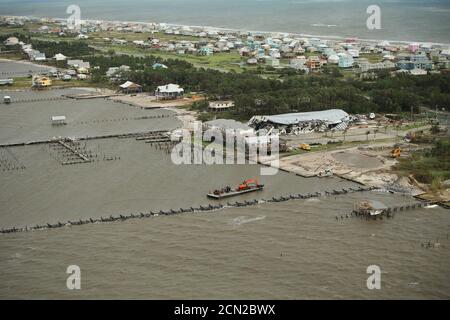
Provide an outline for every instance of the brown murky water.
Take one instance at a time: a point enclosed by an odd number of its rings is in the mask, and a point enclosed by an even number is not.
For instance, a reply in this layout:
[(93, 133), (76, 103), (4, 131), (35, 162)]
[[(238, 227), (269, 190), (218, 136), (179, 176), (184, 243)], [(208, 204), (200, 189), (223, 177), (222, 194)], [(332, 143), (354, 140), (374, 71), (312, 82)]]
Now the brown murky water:
[[(5, 79), (3, 78), (8, 78), (25, 77), (32, 73), (47, 72), (52, 69), (51, 67), (35, 64), (24, 62), (4, 60), (0, 60), (0, 78)], [(31, 84), (31, 78), (30, 81)]]
[[(322, 198), (318, 200), (295, 200), (283, 203), (236, 209), (229, 209), (208, 213), (189, 214), (167, 217), (156, 217), (119, 223), (100, 224), (1, 236), (0, 242), (0, 298), (189, 298), (261, 298), (284, 299), (349, 298), (367, 299), (446, 298), (450, 297), (449, 265), (450, 261), (448, 232), (450, 223), (449, 212), (441, 208), (423, 209), (401, 213), (388, 220), (369, 221), (358, 218), (336, 220), (335, 216), (350, 210), (354, 201), (366, 197), (375, 198), (390, 204), (408, 200), (401, 197), (370, 192), (334, 198)], [(81, 267), (81, 291), (66, 290), (66, 267), (73, 264)], [(381, 267), (381, 290), (367, 290), (366, 285), (366, 267), (374, 264)], [(421, 245), (432, 241), (434, 246), (427, 249)]]
[[(105, 99), (92, 99), (76, 100), (72, 99), (62, 100), (45, 100), (49, 98), (53, 99), (63, 94), (76, 93), (83, 93), (83, 90), (53, 90), (14, 92), (8, 92), (14, 102), (10, 104), (0, 104), (0, 144), (47, 140), (56, 137), (74, 137), (99, 136), (149, 131), (173, 129), (181, 124), (171, 111), (161, 109), (155, 110), (146, 110)], [(51, 116), (66, 116), (67, 125), (51, 125)], [(40, 99), (40, 101), (28, 103), (29, 99)], [(4, 96), (0, 93), (1, 99)], [(159, 116), (162, 118), (154, 118)]]
[[(358, 218), (339, 218), (350, 213), (356, 201), (364, 199), (378, 200), (388, 205), (412, 202), (410, 197), (373, 192), (364, 192), (345, 195), (258, 205), (253, 207), (223, 209), (218, 211), (154, 217), (123, 222), (66, 227), (59, 229), (0, 235), (0, 298), (260, 298), (287, 299), (346, 298), (450, 298), (449, 211), (441, 208), (419, 209), (400, 213), (391, 219), (369, 221)], [(0, 227), (22, 226), (154, 210), (194, 206), (211, 203), (204, 195), (211, 189), (228, 184), (233, 185), (245, 178), (259, 176), (259, 166), (251, 165), (206, 166), (202, 165), (176, 166), (171, 163), (169, 154), (141, 141), (130, 139), (103, 139), (86, 142), (85, 148), (98, 156), (96, 162), (63, 166), (54, 152), (46, 145), (13, 147), (0, 151), (0, 159), (5, 170), (0, 170)], [(260, 178), (266, 187), (263, 192), (249, 194), (229, 201), (258, 199), (281, 195), (329, 190), (355, 186), (352, 182), (333, 178), (308, 179), (281, 172), (274, 176)], [(34, 132), (24, 132), (23, 136), (34, 138), (52, 134), (52, 128), (36, 120), (33, 113), (51, 113), (55, 107), (37, 103), (35, 109), (17, 104), (17, 108), (26, 108), (31, 113), (22, 124), (34, 128)], [(110, 119), (111, 114), (124, 112), (121, 105), (108, 106), (104, 101), (92, 102), (88, 105), (64, 106), (68, 113), (73, 106), (83, 115), (84, 108), (93, 108), (97, 120)], [(95, 122), (87, 124), (92, 132), (110, 132), (134, 128), (138, 119), (121, 122)], [(382, 269), (382, 289), (373, 291), (366, 288), (366, 267), (375, 264)], [(66, 267), (73, 264), (81, 267), (81, 291), (71, 291), (66, 288)], [(77, 123), (89, 120), (87, 113), (62, 129), (83, 132), (87, 125)], [(179, 123), (171, 117), (166, 124), (151, 119), (142, 127), (175, 126)], [(16, 138), (14, 126), (0, 128), (4, 141)]]

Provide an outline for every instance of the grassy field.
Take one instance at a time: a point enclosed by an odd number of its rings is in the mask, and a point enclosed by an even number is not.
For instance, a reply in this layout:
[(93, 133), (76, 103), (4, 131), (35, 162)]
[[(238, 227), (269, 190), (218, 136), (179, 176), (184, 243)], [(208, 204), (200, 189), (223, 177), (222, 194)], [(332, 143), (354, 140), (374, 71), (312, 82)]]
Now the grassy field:
[(31, 78), (25, 77), (17, 77), (19, 78), (14, 78), (14, 82), (13, 85), (3, 86), (0, 88), (5, 89), (16, 89), (27, 88), (31, 87)]
[(105, 44), (101, 45), (96, 45), (96, 48), (104, 51), (113, 50), (119, 54), (127, 54), (141, 56), (147, 56), (151, 55), (165, 59), (177, 59), (187, 61), (197, 67), (201, 67), (215, 69), (223, 71), (230, 71), (241, 72), (244, 70), (238, 65), (242, 61), (240, 56), (237, 52), (223, 53), (217, 53), (209, 56), (181, 55), (174, 53), (140, 48), (130, 45), (120, 45)]
[(0, 53), (0, 59), (16, 60), (17, 61), (21, 60), (25, 58), (25, 56), (21, 54), (16, 51), (5, 52), (3, 51), (1, 52)]
[(383, 57), (379, 54), (375, 53), (364, 53), (359, 55), (360, 58), (365, 58), (371, 63), (376, 63), (381, 62), (383, 61)]
[(395, 167), (395, 171), (399, 174), (405, 176), (412, 174), (419, 182), (429, 184), (432, 190), (436, 191), (442, 188), (442, 182), (450, 178), (450, 136), (438, 138), (435, 142), (433, 149), (414, 153), (408, 158), (399, 158), (399, 164)]
[(180, 41), (184, 40), (191, 41), (197, 41), (201, 38), (191, 36), (175, 35), (169, 35), (162, 32), (152, 33), (119, 32), (120, 31), (104, 31), (98, 32), (89, 33), (89, 38), (108, 38), (112, 39), (113, 38), (122, 39), (128, 41), (142, 40), (145, 41), (150, 37), (158, 39), (161, 41)]
[(0, 26), (0, 36), (3, 36), (15, 33), (23, 33), (27, 31), (26, 27), (22, 26)]
[[(195, 41), (199, 41), (198, 37), (175, 35), (167, 35), (161, 32), (152, 34), (148, 33), (120, 32), (116, 31), (99, 32), (89, 33), (89, 39), (83, 40), (103, 51), (113, 50), (120, 54), (140, 55), (141, 56), (152, 55), (167, 59), (177, 59), (186, 61), (192, 63), (194, 66), (215, 69), (227, 72), (231, 71), (238, 72), (255, 69), (256, 67), (247, 66), (242, 69), (239, 64), (244, 61), (240, 56), (236, 50), (229, 53), (217, 53), (210, 56), (200, 56), (187, 54), (185, 55), (179, 55), (173, 52), (169, 52), (140, 48), (130, 42), (125, 45), (116, 45), (102, 38), (107, 38), (111, 39), (116, 38), (125, 40), (129, 42), (137, 40), (147, 40), (149, 36), (165, 41), (178, 41), (182, 40)], [(80, 41), (72, 36), (61, 37), (53, 34), (31, 34), (32, 39), (44, 41)], [(4, 26), (0, 27), (0, 34), (11, 34), (15, 32), (29, 33), (29, 30), (36, 29), (40, 26), (38, 23), (21, 27), (16, 27)], [(5, 54), (4, 58), (16, 58), (15, 54), (10, 57)]]

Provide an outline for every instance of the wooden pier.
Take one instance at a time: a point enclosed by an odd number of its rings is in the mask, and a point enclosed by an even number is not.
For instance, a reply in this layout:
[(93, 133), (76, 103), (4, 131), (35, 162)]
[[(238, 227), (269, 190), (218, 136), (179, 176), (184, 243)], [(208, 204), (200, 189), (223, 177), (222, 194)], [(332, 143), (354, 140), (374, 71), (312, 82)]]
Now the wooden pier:
[(397, 212), (405, 211), (420, 208), (422, 208), (430, 204), (427, 202), (416, 202), (404, 204), (396, 206), (386, 206), (380, 202), (376, 201), (362, 201), (362, 202), (355, 204), (352, 213), (356, 216), (363, 216), (376, 219), (383, 216), (390, 217)]
[(88, 156), (82, 153), (74, 147), (69, 145), (70, 144), (62, 140), (59, 140), (58, 143), (65, 148), (71, 152), (74, 156), (78, 158), (79, 159), (73, 160), (71, 160), (62, 162), (62, 164), (66, 164), (83, 163), (90, 162), (91, 160)]
[[(136, 132), (132, 133), (112, 134), (108, 135), (90, 136), (82, 136), (75, 138), (80, 141), (89, 140), (101, 139), (116, 138), (122, 139), (129, 138), (135, 138), (139, 137), (148, 136), (155, 133), (168, 133), (164, 130), (156, 130), (154, 131)], [(36, 140), (25, 142), (0, 144), (0, 148), (11, 147), (31, 145), (40, 144), (45, 144), (57, 142), (62, 139), (47, 139), (45, 140)]]
[(89, 99), (104, 98), (108, 98), (120, 95), (118, 94), (110, 94), (94, 92), (90, 92), (92, 93), (71, 94), (69, 94), (63, 95), (63, 96), (70, 99), (80, 100)]
[[(67, 100), (67, 98), (63, 96), (58, 96), (56, 97), (48, 97), (29, 99), (16, 99), (12, 98), (10, 103), (23, 103), (42, 102), (47, 102), (56, 101)], [(2, 101), (1, 99), (0, 104), (5, 104), (3, 100)]]

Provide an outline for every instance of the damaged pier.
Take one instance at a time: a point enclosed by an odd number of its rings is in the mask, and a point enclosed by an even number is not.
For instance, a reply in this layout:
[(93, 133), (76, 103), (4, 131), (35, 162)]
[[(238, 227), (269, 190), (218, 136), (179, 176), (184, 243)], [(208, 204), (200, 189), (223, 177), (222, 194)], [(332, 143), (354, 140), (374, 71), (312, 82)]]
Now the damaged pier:
[(32, 231), (49, 229), (96, 223), (119, 222), (134, 219), (148, 218), (155, 216), (167, 216), (185, 213), (210, 212), (226, 208), (239, 208), (253, 206), (264, 203), (271, 203), (295, 200), (317, 198), (323, 196), (346, 194), (353, 192), (373, 191), (374, 187), (360, 187), (358, 188), (351, 188), (339, 190), (334, 190), (321, 192), (302, 194), (293, 194), (270, 198), (272, 199), (257, 199), (231, 203), (227, 202), (226, 204), (221, 203), (217, 204), (201, 205), (198, 207), (192, 207), (164, 210), (134, 213), (128, 214), (119, 214), (118, 216), (114, 216), (95, 218), (82, 219), (75, 221), (60, 222), (51, 224), (49, 223), (42, 225), (9, 228), (0, 230), (0, 234), (7, 234), (11, 233)]

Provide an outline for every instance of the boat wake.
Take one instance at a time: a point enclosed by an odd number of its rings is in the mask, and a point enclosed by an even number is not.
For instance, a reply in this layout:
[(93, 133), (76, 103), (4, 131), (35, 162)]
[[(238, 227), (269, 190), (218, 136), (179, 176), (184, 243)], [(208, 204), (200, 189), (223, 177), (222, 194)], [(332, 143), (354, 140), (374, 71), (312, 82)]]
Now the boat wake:
[(246, 216), (240, 216), (231, 220), (229, 224), (237, 226), (239, 226), (243, 224), (249, 223), (261, 220), (263, 220), (267, 217), (265, 216), (258, 216), (253, 218), (249, 218)]

